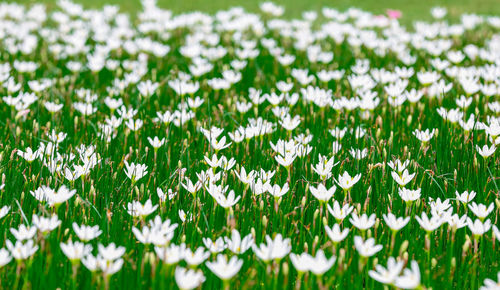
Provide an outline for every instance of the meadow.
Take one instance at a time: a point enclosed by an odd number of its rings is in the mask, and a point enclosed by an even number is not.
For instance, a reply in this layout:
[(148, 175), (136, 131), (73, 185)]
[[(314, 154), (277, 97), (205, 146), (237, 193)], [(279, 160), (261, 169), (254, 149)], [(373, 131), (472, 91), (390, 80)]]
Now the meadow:
[[(349, 1), (338, 1), (338, 7), (319, 1), (294, 5), (294, 1), (231, 4), (220, 0), (204, 6), (196, 0), (183, 5), (151, 0), (114, 5), (80, 4), (67, 1), (0, 3), (0, 289), (431, 289), (498, 289), (500, 285), (500, 189), (500, 159), (495, 147), (500, 144), (500, 8), (491, 1), (436, 2), (444, 6), (420, 5), (414, 0), (400, 10), (386, 9), (364, 0), (354, 9)], [(402, 5), (388, 0), (387, 9)]]

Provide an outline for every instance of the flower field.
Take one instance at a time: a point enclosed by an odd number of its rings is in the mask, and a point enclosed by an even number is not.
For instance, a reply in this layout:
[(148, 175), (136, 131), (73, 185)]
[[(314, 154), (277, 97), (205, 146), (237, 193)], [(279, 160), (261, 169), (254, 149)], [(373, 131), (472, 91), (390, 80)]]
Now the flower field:
[(329, 7), (304, 12), (293, 20), (283, 16), (286, 7), (270, 2), (260, 3), (260, 11), (251, 13), (237, 7), (210, 14), (199, 12), (174, 13), (158, 7), (155, 0), (142, 0), (142, 9), (125, 13), (110, 4), (100, 9), (87, 9), (68, 0), (61, 0), (51, 9), (39, 4), (0, 3), (0, 289), (467, 289), (500, 289), (500, 158), (495, 146), (500, 145), (500, 15), (464, 14), (452, 21), (446, 8), (436, 6), (429, 11), (432, 21), (417, 21), (411, 26), (400, 24), (401, 11), (389, 9), (383, 16), (355, 8), (342, 10)]

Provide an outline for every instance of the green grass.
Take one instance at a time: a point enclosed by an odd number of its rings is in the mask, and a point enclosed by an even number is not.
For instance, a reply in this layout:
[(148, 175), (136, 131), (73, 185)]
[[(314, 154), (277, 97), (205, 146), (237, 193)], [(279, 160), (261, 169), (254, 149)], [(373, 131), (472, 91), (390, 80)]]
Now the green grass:
[[(324, 0), (282, 0), (274, 2), (287, 8), (285, 14), (288, 17), (300, 17), (303, 11), (314, 10), (319, 11), (324, 7), (330, 7), (344, 10), (354, 6), (374, 13), (385, 14), (387, 9), (397, 9), (403, 12), (402, 22), (409, 24), (414, 21), (419, 20), (430, 20), (430, 16), (429, 9), (435, 6), (442, 6), (448, 8), (449, 12), (451, 18), (456, 18), (465, 13), (475, 13), (491, 15), (496, 15), (500, 14), (500, 7), (497, 0), (479, 0), (475, 1), (461, 0), (390, 0), (383, 1), (367, 0), (354, 1), (350, 0), (336, 0), (332, 1)], [(219, 0), (208, 1), (200, 0), (179, 1), (171, 0), (159, 0), (158, 5), (163, 8), (171, 10), (176, 13), (180, 13), (192, 11), (199, 11), (212, 13), (232, 7), (239, 6), (244, 8), (251, 12), (258, 12), (261, 1)], [(134, 0), (127, 1), (115, 0), (111, 0), (104, 3), (108, 4), (119, 5), (123, 12), (132, 12), (141, 9), (140, 1)], [(92, 0), (85, 1), (77, 0), (76, 3), (80, 3), (89, 8), (101, 8), (104, 2)], [(36, 3), (45, 3), (50, 7), (54, 7), (56, 2), (52, 0), (32, 1), (34, 0), (23, 0), (14, 2), (23, 4)]]
[[(103, 103), (116, 78), (123, 80), (127, 69), (71, 72), (65, 67), (70, 59), (87, 63), (86, 53), (79, 53), (68, 58), (50, 52), (48, 40), (40, 37), (41, 29), (32, 31), (40, 40), (35, 50), (27, 54), (7, 52), (7, 44), (0, 45), (0, 63), (14, 64), (17, 60), (35, 61), (41, 66), (32, 74), (12, 70), (12, 78), (27, 92), (31, 91), (27, 81), (51, 78), (55, 83), (36, 95), (38, 99), (24, 116), (16, 116), (19, 110), (0, 101), (0, 171), (5, 188), (0, 191), (0, 206), (11, 206), (10, 213), (0, 220), (0, 248), (5, 248), (6, 240), (15, 241), (9, 229), (31, 224), (33, 214), (44, 216), (57, 215), (62, 224), (49, 234), (38, 233), (33, 239), (40, 248), (30, 259), (11, 262), (0, 269), (0, 289), (175, 289), (174, 271), (177, 265), (167, 265), (155, 256), (153, 246), (141, 244), (131, 232), (133, 227), (142, 227), (156, 215), (179, 224), (171, 244), (185, 243), (192, 251), (203, 245), (202, 239), (230, 236), (231, 229), (238, 229), (243, 237), (251, 233), (257, 244), (265, 243), (265, 236), (279, 234), (291, 239), (291, 252), (315, 254), (321, 249), (338, 260), (324, 276), (300, 275), (288, 256), (265, 264), (251, 250), (239, 256), (244, 266), (230, 282), (231, 289), (334, 289), (383, 289), (383, 285), (367, 275), (378, 264), (386, 266), (389, 257), (396, 257), (407, 265), (414, 259), (419, 264), (422, 287), (436, 289), (477, 289), (487, 277), (495, 279), (500, 267), (499, 245), (491, 229), (481, 237), (474, 237), (466, 226), (454, 233), (446, 223), (427, 235), (414, 217), (430, 213), (430, 199), (449, 200), (454, 213), (476, 219), (469, 208), (455, 200), (455, 192), (476, 191), (475, 202), (495, 206), (487, 218), (497, 226), (500, 212), (499, 188), (500, 160), (498, 151), (486, 160), (477, 153), (475, 145), (491, 144), (484, 130), (465, 132), (459, 125), (443, 120), (436, 112), (438, 107), (457, 108), (456, 99), (466, 93), (458, 80), (440, 72), (441, 79), (453, 85), (452, 90), (434, 99), (426, 95), (416, 104), (405, 103), (397, 108), (389, 104), (383, 83), (372, 88), (382, 102), (374, 110), (320, 108), (301, 96), (296, 105), (288, 106), (284, 100), (279, 106), (289, 108), (292, 116), (300, 116), (301, 124), (289, 133), (283, 129), (267, 101), (243, 113), (236, 111), (236, 101), (249, 101), (249, 88), (257, 88), (266, 94), (276, 90), (276, 83), (286, 79), (294, 84), (292, 92), (301, 94), (302, 85), (291, 76), (291, 68), (307, 68), (312, 76), (323, 70), (345, 69), (347, 74), (339, 81), (322, 82), (315, 80), (311, 85), (331, 91), (334, 99), (359, 97), (347, 79), (357, 59), (369, 59), (372, 68), (384, 68), (390, 71), (405, 65), (391, 51), (382, 57), (366, 46), (353, 48), (345, 41), (339, 43), (330, 38), (318, 41), (323, 50), (334, 52), (333, 62), (326, 64), (310, 62), (306, 53), (295, 48), (292, 39), (270, 30), (264, 37), (276, 39), (279, 46), (297, 58), (291, 67), (281, 65), (261, 43), (256, 44), (261, 54), (242, 70), (242, 79), (226, 90), (213, 90), (206, 80), (219, 77), (236, 57), (234, 51), (242, 46), (227, 32), (221, 32), (221, 45), (229, 49), (228, 55), (212, 62), (215, 68), (202, 77), (192, 77), (201, 87), (193, 96), (179, 95), (167, 84), (182, 72), (189, 72), (190, 61), (179, 52), (191, 30), (180, 28), (168, 32), (172, 36), (165, 41), (156, 33), (140, 35), (168, 45), (171, 51), (164, 58), (149, 54), (146, 73), (141, 79), (156, 82), (161, 86), (149, 97), (141, 97), (137, 86), (132, 84), (113, 97), (138, 110), (134, 119), (144, 120), (144, 126), (135, 133), (122, 124), (115, 129), (116, 137), (107, 143), (100, 136), (100, 127), (110, 115), (118, 116)], [(257, 196), (238, 180), (233, 170), (224, 172), (220, 182), (243, 198), (230, 210), (224, 210), (203, 188), (194, 197), (182, 187), (180, 169), (194, 182), (201, 171), (211, 170), (203, 159), (214, 154), (236, 159), (235, 169), (277, 171), (270, 184), (290, 184), (290, 191), (279, 200), (267, 193)], [(331, 187), (342, 173), (361, 174), (361, 180), (347, 193), (338, 187), (329, 205), (335, 200), (353, 205), (358, 213), (377, 214), (377, 223), (367, 231), (359, 231), (347, 218), (340, 225), (350, 230), (346, 239), (335, 246), (326, 234), (323, 227), (337, 222), (308, 189), (322, 182), (311, 166), (318, 163), (320, 154), (339, 161), (324, 184)], [(96, 256), (98, 244), (115, 243), (126, 248), (123, 268), (106, 281), (101, 272), (92, 273), (80, 263), (72, 264), (60, 249), (60, 242), (79, 240), (70, 226), (74, 223), (100, 226), (103, 234), (91, 242)], [(57, 150), (62, 154), (76, 154), (75, 161), (65, 159), (68, 165), (81, 164), (77, 150), (80, 145), (93, 145), (102, 160), (87, 174), (70, 183), (60, 172), (51, 173), (39, 158), (30, 164), (16, 154), (16, 150), (37, 149), (52, 130), (69, 134)], [(500, 13), (493, 0), (473, 3), (466, 1), (434, 1), (420, 6), (421, 1), (385, 1), (382, 8), (375, 2), (355, 2), (358, 7), (381, 13), (387, 8), (401, 9), (408, 20), (428, 19), (428, 10), (433, 4), (448, 6), (453, 19), (463, 12)], [(223, 128), (225, 136), (259, 117), (274, 123), (275, 132), (233, 144), (217, 153), (198, 129)], [(312, 134), (312, 152), (303, 158), (296, 158), (289, 170), (277, 163), (271, 144), (300, 134)], [(406, 204), (398, 194), (399, 186), (391, 176), (391, 170), (386, 163), (397, 158), (410, 161), (409, 172), (417, 174), (405, 188), (421, 190), (422, 196), (412, 204)], [(195, 95), (206, 101), (195, 112), (195, 117), (181, 127), (153, 122), (156, 112), (173, 111)], [(43, 185), (58, 189), (63, 184), (77, 191), (76, 195), (56, 209), (36, 199), (29, 193)], [(482, 48), (498, 29), (482, 25), (452, 40), (452, 50), (461, 50), (470, 42)], [(488, 97), (480, 92), (470, 96), (473, 103), (462, 111), (466, 119), (473, 113), (483, 122), (499, 115), (488, 109), (487, 104), (500, 100), (498, 94)], [(213, 2), (190, 1), (182, 6), (173, 1), (159, 4), (178, 12), (197, 9), (212, 12), (240, 4), (223, 1)], [(277, 2), (285, 5), (290, 17), (298, 16), (303, 10), (318, 9), (324, 5), (344, 9), (352, 5), (351, 1), (301, 3)], [(365, 261), (354, 247), (354, 236), (371, 237), (384, 248)], [(76, 89), (88, 89), (98, 97), (93, 103), (97, 112), (85, 118), (73, 106), (80, 101)], [(130, 217), (126, 210), (128, 202), (149, 200), (160, 207), (144, 219)], [(433, 70), (432, 57), (427, 51), (410, 47), (410, 52), (419, 58), (411, 67), (417, 72)], [(410, 223), (394, 235), (381, 217), (390, 211), (399, 217), (410, 216)], [(125, 174), (125, 161), (148, 165), (148, 174), (134, 184)], [(207, 277), (202, 289), (219, 289), (226, 285), (203, 264), (198, 267)], [(109, 58), (124, 64), (126, 60), (137, 60), (138, 56), (121, 49), (109, 51)], [(426, 145), (413, 135), (415, 129), (437, 129), (437, 133)], [(161, 202), (156, 193), (157, 188), (178, 192), (174, 199)], [(166, 139), (166, 143), (155, 152), (146, 138), (155, 136)], [(50, 114), (42, 104), (49, 101), (65, 105), (60, 112)], [(487, 60), (466, 58), (459, 66), (486, 66)], [(428, 91), (414, 74), (406, 88)], [(336, 127), (349, 129), (344, 139), (336, 139), (328, 131)], [(358, 160), (349, 153), (350, 148), (367, 149), (367, 157)], [(138, 4), (127, 2), (120, 6), (131, 14), (138, 9)], [(189, 212), (193, 218), (182, 223), (178, 210)], [(361, 127), (367, 131), (363, 137), (357, 139), (351, 131)], [(332, 144), (336, 140), (344, 147), (337, 153), (333, 153)], [(240, 3), (250, 11), (256, 11), (257, 3)], [(88, 39), (85, 43), (94, 49), (97, 41)], [(0, 96), (9, 95), (8, 90), (0, 86)], [(253, 40), (259, 37), (249, 32), (247, 36)], [(86, 7), (98, 7), (96, 3), (86, 3)], [(381, 29), (374, 29), (381, 38)], [(214, 262), (214, 254), (207, 259)], [(227, 256), (236, 256), (225, 250)]]

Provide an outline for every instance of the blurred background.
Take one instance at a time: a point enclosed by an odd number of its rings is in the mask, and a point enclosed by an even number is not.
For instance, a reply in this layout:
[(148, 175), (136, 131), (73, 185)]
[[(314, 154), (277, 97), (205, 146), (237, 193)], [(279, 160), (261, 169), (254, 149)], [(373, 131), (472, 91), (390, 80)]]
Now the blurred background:
[[(329, 7), (341, 10), (351, 7), (357, 7), (378, 14), (385, 14), (387, 9), (394, 9), (399, 10), (403, 13), (400, 22), (410, 24), (416, 20), (431, 20), (430, 8), (436, 6), (446, 7), (448, 10), (448, 19), (457, 19), (462, 13), (474, 13), (492, 15), (500, 15), (500, 0), (275, 0), (274, 3), (281, 5), (285, 7), (285, 13), (284, 17), (299, 17), (303, 11), (312, 10), (319, 11), (323, 7)], [(199, 11), (212, 13), (218, 10), (225, 9), (236, 6), (240, 6), (251, 12), (258, 11), (259, 4), (266, 1), (250, 0), (158, 0), (157, 2), (159, 7), (171, 10), (176, 13), (195, 11)], [(79, 3), (88, 8), (99, 8), (107, 4), (115, 4), (120, 6), (122, 12), (128, 12), (134, 14), (134, 11), (141, 9), (141, 4), (139, 0), (74, 0), (75, 3)], [(19, 0), (15, 1), (9, 0), (3, 2), (14, 2), (22, 4), (39, 3), (45, 3), (49, 8), (56, 6), (57, 0)]]

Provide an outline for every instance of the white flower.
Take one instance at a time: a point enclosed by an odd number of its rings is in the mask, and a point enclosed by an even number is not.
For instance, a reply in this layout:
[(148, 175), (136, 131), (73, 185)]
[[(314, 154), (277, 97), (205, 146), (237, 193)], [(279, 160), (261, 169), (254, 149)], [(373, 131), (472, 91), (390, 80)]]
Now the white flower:
[(185, 290), (194, 289), (200, 287), (201, 285), (205, 280), (205, 276), (204, 276), (202, 271), (200, 270), (196, 270), (190, 269), (188, 270), (185, 268), (178, 266), (175, 271), (175, 278), (177, 285), (180, 289)]
[(416, 219), (422, 228), (427, 232), (431, 232), (433, 231), (442, 225), (443, 220), (438, 216), (434, 216), (434, 215), (429, 219), (426, 213), (422, 211), (421, 217), (417, 216), (415, 216)]
[(328, 202), (328, 200), (332, 197), (336, 190), (336, 186), (335, 185), (328, 189), (321, 183), (320, 183), (317, 188), (311, 185), (309, 189), (314, 197), (315, 197), (321, 202)]
[(455, 215), (450, 215), (446, 217), (446, 221), (453, 230), (459, 229), (464, 227), (467, 226), (467, 215), (464, 214), (462, 217), (459, 217), (458, 214), (453, 214)]
[(467, 218), (467, 224), (474, 236), (480, 236), (489, 231), (491, 227), (491, 222), (489, 219), (484, 222), (484, 223), (480, 221), (482, 220), (477, 219), (473, 222), (470, 218)]
[(218, 237), (215, 241), (211, 241), (213, 240), (209, 238), (203, 238), (202, 240), (206, 248), (212, 253), (219, 253), (223, 251), (227, 248), (227, 246), (222, 237)]
[(473, 200), (476, 195), (476, 192), (474, 191), (469, 191), (471, 192), (465, 191), (461, 194), (457, 191), (455, 192), (456, 198), (456, 199), (465, 204), (466, 204)]
[(419, 188), (415, 190), (405, 189), (407, 188), (400, 187), (398, 191), (398, 193), (403, 200), (404, 201), (408, 203), (416, 200), (420, 198), (421, 194), (421, 189)]
[(272, 260), (279, 260), (285, 257), (291, 250), (291, 239), (289, 238), (283, 239), (282, 234), (277, 234), (274, 240), (268, 235), (265, 237), (267, 244), (262, 243), (260, 246), (252, 245), (252, 248), (257, 257), (265, 262), (268, 262)]
[(483, 158), (487, 158), (491, 156), (495, 153), (496, 148), (494, 144), (489, 147), (486, 145), (485, 144), (482, 148), (477, 145), (476, 144), (476, 149), (478, 152)]
[(37, 229), (36, 227), (27, 227), (23, 224), (20, 224), (18, 229), (12, 228), (10, 228), (10, 230), (12, 234), (17, 240), (22, 241), (31, 239), (35, 236)]
[(267, 190), (268, 192), (276, 198), (279, 198), (286, 194), (289, 190), (289, 186), (288, 183), (286, 183), (282, 186), (284, 187), (281, 187), (277, 184), (273, 185), (275, 186), (268, 185)]
[(25, 152), (22, 151), (18, 149), (16, 153), (17, 153), (17, 155), (21, 157), (30, 163), (36, 159), (37, 158), (38, 158), (40, 152), (38, 150), (34, 152), (32, 150), (30, 147), (27, 147)]
[(354, 207), (346, 203), (341, 208), (338, 201), (335, 201), (334, 204), (333, 208), (329, 205), (327, 205), (327, 208), (331, 215), (334, 216), (338, 223), (344, 219), (353, 211)]
[(368, 273), (370, 277), (381, 283), (389, 285), (393, 285), (396, 279), (402, 271), (404, 264), (402, 260), (395, 261), (397, 260), (393, 257), (389, 257), (387, 264), (387, 268), (385, 268), (378, 263), (375, 267), (376, 271), (370, 270)]
[(154, 136), (153, 140), (151, 137), (149, 137), (147, 138), (150, 144), (154, 149), (158, 149), (159, 147), (163, 146), (165, 142), (165, 138), (159, 139), (158, 136)]
[(91, 241), (92, 240), (98, 237), (103, 232), (99, 229), (98, 225), (93, 226), (89, 226), (83, 225), (79, 226), (77, 223), (73, 223), (72, 226), (79, 239), (85, 242)]
[(395, 286), (402, 289), (414, 289), (420, 286), (420, 272), (419, 267), (416, 261), (412, 260), (411, 263), (411, 270), (407, 268), (403, 270), (403, 275), (397, 277), (394, 283)]
[(218, 204), (224, 208), (229, 208), (235, 205), (241, 198), (241, 196), (235, 197), (235, 193), (232, 189), (226, 197), (223, 193), (218, 194), (214, 196)]
[(249, 248), (253, 246), (254, 242), (253, 235), (249, 234), (242, 239), (238, 230), (234, 229), (231, 232), (231, 238), (227, 237), (223, 237), (227, 245), (227, 248), (235, 254), (242, 254), (246, 252)]
[(134, 217), (140, 217), (142, 218), (149, 215), (155, 211), (157, 209), (158, 205), (153, 206), (151, 201), (149, 198), (145, 203), (144, 205), (138, 201), (129, 202), (127, 205), (127, 210), (128, 214)]
[(34, 244), (33, 240), (29, 240), (25, 243), (24, 244), (20, 241), (16, 241), (14, 245), (10, 240), (6, 240), (6, 245), (11, 254), (14, 259), (19, 260), (25, 260), (32, 256), (38, 249), (38, 246)]
[(0, 248), (0, 268), (1, 268), (6, 265), (12, 260), (12, 256), (10, 254), (6, 249), (2, 248)]
[(370, 257), (372, 256), (381, 250), (382, 250), (383, 246), (381, 245), (376, 245), (375, 242), (374, 238), (369, 238), (368, 240), (364, 241), (363, 240), (360, 236), (355, 236), (354, 239), (355, 246), (359, 254), (363, 257)]
[(388, 166), (399, 174), (401, 174), (408, 166), (410, 161), (408, 160), (404, 160), (406, 161), (402, 162), (398, 159), (397, 159), (393, 162), (392, 160), (387, 163)]
[(90, 245), (86, 245), (80, 242), (75, 242), (74, 244), (71, 240), (67, 242), (69, 243), (60, 243), (61, 250), (62, 250), (64, 254), (68, 257), (69, 260), (74, 261), (79, 261), (85, 256), (90, 254), (92, 250), (92, 246)]
[(403, 187), (407, 185), (414, 177), (416, 174), (417, 173), (409, 174), (407, 169), (405, 169), (402, 173), (401, 175), (393, 171), (392, 173), (391, 171), (391, 175), (396, 182), (401, 186)]
[(301, 272), (311, 271), (314, 275), (319, 276), (323, 275), (325, 273), (332, 267), (336, 260), (336, 256), (333, 256), (329, 259), (326, 258), (324, 251), (320, 249), (317, 253), (315, 257), (313, 257), (307, 253), (302, 253), (301, 255), (297, 255), (293, 253), (290, 254), (290, 259), (297, 270)]
[(60, 205), (68, 200), (76, 194), (76, 190), (69, 190), (64, 184), (56, 191), (53, 189), (46, 186), (42, 186), (34, 191), (30, 191), (31, 195), (35, 197), (38, 201), (46, 202), (51, 207)]
[(170, 246), (166, 247), (154, 247), (157, 257), (165, 263), (169, 265), (175, 264), (180, 262), (184, 257), (184, 255), (186, 248), (185, 244), (178, 245), (172, 244)]
[(485, 204), (477, 204), (474, 202), (471, 203), (473, 204), (468, 204), (469, 209), (474, 213), (474, 215), (482, 220), (486, 218), (494, 209), (494, 205), (493, 201), (487, 208)]
[(348, 227), (341, 231), (340, 228), (339, 224), (334, 224), (331, 229), (325, 225), (325, 230), (328, 236), (332, 242), (337, 243), (338, 243), (344, 240), (347, 236), (349, 232), (349, 231)]
[(356, 213), (353, 213), (350, 219), (349, 220), (353, 226), (354, 225), (357, 228), (363, 231), (368, 229), (374, 226), (376, 221), (376, 215), (372, 214), (368, 217), (366, 213), (364, 213), (360, 216), (358, 217)]
[(321, 178), (321, 180), (326, 180), (326, 179), (331, 177), (331, 172), (333, 167), (338, 164), (338, 162), (336, 163), (334, 162), (335, 160), (333, 155), (330, 159), (327, 159), (327, 157), (320, 154), (318, 163), (314, 166), (312, 166), (312, 168)]
[(383, 213), (383, 217), (387, 225), (388, 226), (394, 231), (398, 231), (408, 224), (409, 220), (410, 222), (410, 217), (404, 217), (406, 218), (401, 217), (397, 217), (393, 214), (391, 213), (386, 214), (388, 215), (384, 214)]
[(496, 282), (491, 279), (485, 279), (484, 281), (484, 285), (479, 288), (481, 290), (498, 290), (500, 287), (500, 272), (498, 272), (497, 275), (497, 281), (499, 282)]
[(435, 129), (432, 129), (432, 131), (429, 131), (429, 129), (427, 129), (424, 131), (423, 131), (416, 129), (413, 133), (421, 142), (425, 143), (429, 141), (433, 137), (435, 133)]
[(134, 183), (136, 182), (143, 177), (148, 173), (146, 165), (142, 164), (129, 163), (125, 160), (124, 162), (126, 167), (125, 172), (126, 176)]
[(190, 248), (185, 249), (184, 254), (184, 259), (189, 266), (197, 266), (204, 262), (210, 255), (210, 252), (205, 250), (203, 247), (198, 247), (195, 252), (192, 252)]
[(33, 223), (34, 225), (41, 233), (46, 234), (58, 227), (61, 223), (62, 222), (58, 219), (57, 215), (53, 215), (49, 218), (41, 217), (43, 216), (38, 216), (34, 214), (33, 217)]
[(9, 214), (11, 207), (9, 206), (4, 206), (0, 208), (0, 219), (4, 218), (7, 214)]
[(116, 260), (120, 258), (124, 255), (125, 251), (125, 247), (119, 246), (117, 247), (114, 243), (110, 243), (109, 245), (105, 247), (104, 245), (99, 243), (98, 245), (98, 249), (99, 255), (103, 259), (107, 261), (112, 261)]
[(219, 253), (215, 262), (207, 262), (206, 265), (213, 273), (223, 280), (229, 280), (237, 274), (241, 268), (243, 264), (243, 260), (239, 259), (238, 257), (234, 256), (228, 261), (225, 255)]
[(339, 186), (345, 190), (349, 190), (360, 180), (361, 176), (361, 174), (358, 174), (353, 177), (352, 178), (346, 170), (342, 175), (339, 175), (338, 180), (337, 178), (336, 182)]

